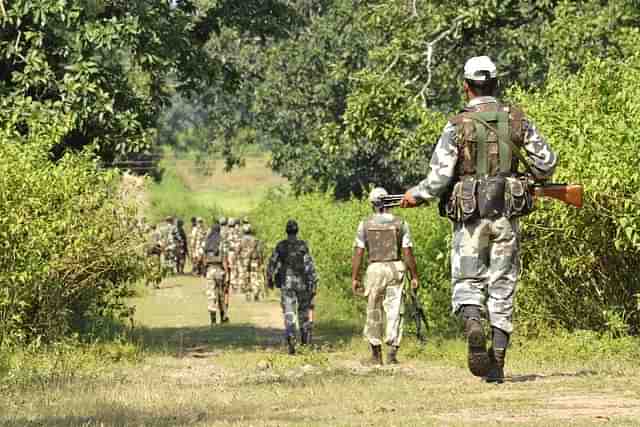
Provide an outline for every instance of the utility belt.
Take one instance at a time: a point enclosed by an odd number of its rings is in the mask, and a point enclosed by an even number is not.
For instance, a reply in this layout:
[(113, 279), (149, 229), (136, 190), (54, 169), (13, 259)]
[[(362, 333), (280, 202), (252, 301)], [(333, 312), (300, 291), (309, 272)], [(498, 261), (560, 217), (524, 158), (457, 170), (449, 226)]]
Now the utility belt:
[(534, 210), (533, 198), (528, 180), (522, 176), (503, 176), (499, 175), (490, 177), (463, 176), (460, 181), (456, 182), (451, 191), (441, 199), (440, 208), (440, 214), (447, 217), (455, 222), (465, 222), (475, 219), (494, 219), (501, 216), (508, 218), (525, 216)]
[(373, 260), (369, 259), (368, 262), (369, 264), (380, 263), (391, 263), (401, 261), (400, 257), (395, 259), (381, 260)]
[(205, 254), (204, 259), (205, 264), (210, 265), (222, 265), (223, 261), (221, 256), (215, 254), (210, 252), (209, 252)]

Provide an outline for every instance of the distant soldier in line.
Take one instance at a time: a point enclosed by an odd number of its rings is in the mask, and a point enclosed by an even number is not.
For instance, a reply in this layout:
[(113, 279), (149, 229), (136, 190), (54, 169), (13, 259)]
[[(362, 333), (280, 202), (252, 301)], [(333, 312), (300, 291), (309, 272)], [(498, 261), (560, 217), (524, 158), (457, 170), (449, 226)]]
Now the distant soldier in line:
[(222, 216), (221, 216), (217, 219), (217, 223), (221, 226), (221, 233), (222, 239), (226, 241), (228, 238), (228, 221), (226, 217)]
[(195, 263), (193, 269), (196, 273), (196, 274), (204, 276), (206, 273), (206, 267), (204, 261), (206, 240), (208, 235), (205, 224), (203, 219), (199, 217), (197, 220), (197, 226), (196, 230), (194, 246), (195, 256)]
[[(453, 222), (451, 263), (453, 311), (463, 319), (468, 348), (468, 366), (473, 375), (483, 377), (489, 382), (503, 383), (506, 351), (513, 328), (512, 317), (517, 278), (520, 270), (519, 253), (519, 217), (529, 214), (532, 204), (527, 184), (530, 179), (540, 181), (549, 178), (554, 172), (557, 162), (557, 156), (532, 123), (518, 107), (497, 100), (497, 68), (488, 56), (472, 57), (465, 63), (463, 87), (468, 102), (464, 109), (447, 123), (432, 155), (429, 174), (423, 181), (406, 192), (401, 206), (410, 207), (440, 199), (442, 210)], [(487, 315), (491, 326), (491, 345), (488, 351), (482, 321), (483, 312)], [(525, 177), (518, 167), (526, 169), (529, 176)]]
[(196, 258), (195, 244), (197, 239), (196, 237), (198, 232), (197, 217), (191, 217), (191, 229), (189, 235), (189, 250), (190, 258), (192, 269), (192, 274), (196, 273), (196, 261), (195, 256)]
[(242, 229), (244, 234), (240, 242), (239, 259), (239, 277), (240, 287), (245, 296), (247, 301), (259, 301), (262, 296), (264, 284), (260, 279), (261, 273), (261, 251), (260, 242), (252, 233), (252, 228), (250, 224), (243, 224)]
[(147, 264), (149, 276), (147, 278), (145, 285), (147, 286), (151, 285), (155, 288), (158, 288), (162, 278), (161, 257), (161, 235), (157, 224), (152, 226), (149, 235), (149, 239), (147, 243), (146, 253), (147, 257)]
[(287, 239), (279, 242), (274, 249), (267, 268), (267, 285), (272, 290), (274, 286), (281, 289), (281, 305), (284, 317), (285, 335), (287, 342), (289, 355), (295, 353), (297, 329), (300, 329), (301, 339), (302, 344), (310, 344), (312, 339), (314, 302), (318, 281), (314, 264), (307, 243), (297, 238), (298, 226), (296, 220), (289, 220), (286, 225)]
[(418, 276), (415, 259), (412, 250), (412, 244), (409, 227), (405, 221), (389, 212), (384, 207), (380, 198), (387, 195), (386, 189), (378, 187), (372, 190), (369, 197), (374, 213), (359, 224), (354, 243), (354, 253), (352, 259), (352, 292), (357, 295), (361, 289), (359, 275), (363, 257), (366, 249), (369, 264), (366, 270), (364, 296), (368, 298), (367, 313), (364, 335), (370, 344), (371, 352), (371, 363), (382, 364), (382, 346), (383, 342), (389, 346), (387, 363), (398, 364), (397, 354), (402, 336), (403, 321), (401, 312), (404, 280), (407, 268), (411, 275), (411, 286), (416, 290), (418, 286)]
[(250, 271), (250, 289), (254, 301), (259, 301), (265, 297), (265, 273), (264, 266), (263, 243), (257, 238), (256, 250), (252, 252), (250, 256), (250, 263), (249, 267)]
[(239, 243), (240, 237), (239, 233), (240, 229), (238, 222), (235, 218), (230, 218), (228, 222), (227, 243), (228, 241), (228, 252), (230, 268), (230, 276), (229, 281), (232, 288), (235, 292), (239, 291), (238, 269), (239, 259)]
[(178, 237), (177, 248), (176, 269), (178, 274), (184, 274), (184, 267), (188, 254), (189, 254), (187, 237), (184, 228), (184, 222), (182, 219), (178, 219), (177, 224), (177, 229)]
[(229, 307), (229, 286), (226, 278), (229, 273), (229, 267), (228, 258), (224, 242), (221, 233), (221, 225), (216, 223), (212, 227), (210, 232), (206, 239), (204, 247), (204, 262), (207, 268), (206, 272), (207, 286), (206, 292), (211, 325), (215, 325), (218, 321), (217, 313), (220, 313), (219, 323), (225, 323), (229, 321), (228, 313)]
[(176, 272), (176, 256), (177, 244), (176, 240), (177, 232), (174, 222), (174, 218), (171, 216), (165, 217), (165, 224), (161, 227), (160, 232), (161, 237), (160, 241), (162, 265), (163, 270), (172, 274)]

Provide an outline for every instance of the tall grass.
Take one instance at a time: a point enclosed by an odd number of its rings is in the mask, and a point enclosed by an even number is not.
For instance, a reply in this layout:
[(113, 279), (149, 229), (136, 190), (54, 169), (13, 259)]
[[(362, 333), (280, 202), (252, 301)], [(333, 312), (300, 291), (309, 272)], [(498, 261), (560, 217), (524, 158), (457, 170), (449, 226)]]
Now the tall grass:
[(199, 194), (190, 190), (178, 175), (174, 166), (163, 161), (163, 167), (165, 171), (161, 182), (152, 184), (150, 188), (150, 210), (147, 214), (152, 221), (159, 221), (168, 216), (175, 216), (184, 219), (186, 223), (190, 217), (202, 217), (209, 223), (221, 214), (221, 210), (213, 199), (200, 197)]

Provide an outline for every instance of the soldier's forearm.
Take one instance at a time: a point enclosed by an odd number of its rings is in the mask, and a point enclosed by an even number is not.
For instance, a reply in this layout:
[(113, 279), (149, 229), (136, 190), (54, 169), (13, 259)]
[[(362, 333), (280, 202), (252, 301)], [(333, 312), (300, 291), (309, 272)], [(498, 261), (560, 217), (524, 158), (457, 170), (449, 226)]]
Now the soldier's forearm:
[(407, 267), (410, 273), (412, 278), (418, 279), (417, 263), (416, 262), (411, 247), (406, 247), (408, 248), (403, 248), (404, 260)]
[(355, 248), (352, 258), (352, 281), (358, 280), (363, 256), (364, 252), (364, 248)]

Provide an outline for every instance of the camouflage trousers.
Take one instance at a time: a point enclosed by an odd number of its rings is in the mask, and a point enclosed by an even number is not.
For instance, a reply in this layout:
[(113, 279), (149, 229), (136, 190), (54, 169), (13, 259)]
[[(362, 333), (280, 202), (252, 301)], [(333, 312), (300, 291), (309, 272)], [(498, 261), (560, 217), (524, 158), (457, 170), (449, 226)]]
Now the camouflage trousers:
[(162, 254), (162, 266), (165, 271), (172, 273), (176, 273), (177, 258), (176, 247), (168, 246)]
[(149, 255), (146, 259), (146, 263), (148, 276), (147, 276), (145, 285), (147, 286), (151, 285), (157, 288), (162, 281), (163, 273), (162, 271), (160, 255)]
[(230, 277), (229, 279), (231, 287), (236, 291), (240, 289), (240, 284), (238, 274), (239, 272), (238, 265), (240, 261), (237, 252), (229, 249), (228, 255), (228, 259), (230, 271)]
[(464, 223), (455, 223), (451, 261), (452, 265), (452, 307), (455, 314), (464, 305), (476, 305), (484, 307), (485, 303), (491, 325), (509, 333), (513, 330), (512, 320), (513, 302), (516, 290), (516, 281), (520, 270), (519, 257), (519, 227), (516, 219), (511, 220), (501, 217), (495, 220), (481, 219)]
[(285, 332), (286, 337), (295, 337), (297, 333), (298, 329), (303, 330), (307, 329), (310, 321), (309, 312), (314, 306), (314, 294), (310, 292), (288, 288), (283, 288), (281, 291), (281, 306), (283, 311)]
[(260, 300), (264, 298), (265, 283), (264, 282), (264, 275), (262, 270), (262, 266), (259, 260), (252, 260), (250, 264), (250, 274), (249, 279), (250, 285), (249, 287), (250, 293), (254, 301)]
[(206, 290), (208, 310), (210, 312), (228, 312), (228, 307), (225, 306), (225, 295), (228, 290), (228, 286), (225, 280), (225, 272), (222, 265), (218, 264), (208, 264), (206, 275), (207, 283)]
[(384, 342), (389, 345), (399, 346), (402, 336), (403, 322), (402, 301), (405, 266), (401, 260), (394, 262), (381, 262), (371, 263), (367, 269), (365, 279), (365, 296), (368, 297), (367, 318), (363, 334), (370, 344), (378, 346)]

